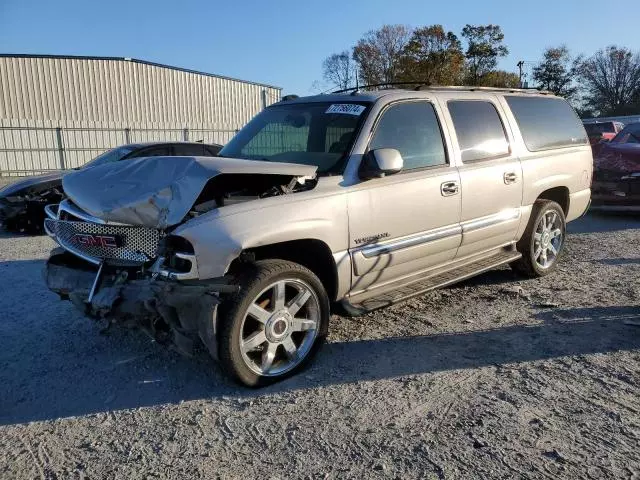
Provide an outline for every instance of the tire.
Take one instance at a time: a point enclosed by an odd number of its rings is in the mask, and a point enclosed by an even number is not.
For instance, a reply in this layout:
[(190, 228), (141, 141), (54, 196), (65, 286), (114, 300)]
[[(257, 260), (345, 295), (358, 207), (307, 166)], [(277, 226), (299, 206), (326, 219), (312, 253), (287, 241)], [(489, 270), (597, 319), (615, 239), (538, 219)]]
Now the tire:
[[(510, 265), (514, 270), (530, 278), (535, 278), (547, 275), (555, 270), (562, 253), (566, 237), (566, 222), (564, 212), (558, 203), (548, 200), (540, 200), (535, 202), (530, 219), (524, 234), (515, 247), (522, 254), (522, 258)], [(544, 218), (548, 227), (548, 222), (553, 220), (550, 230), (543, 230), (542, 222)], [(545, 236), (545, 231), (549, 236)]]
[(241, 288), (239, 293), (223, 297), (219, 310), (219, 356), (222, 369), (235, 380), (249, 387), (259, 387), (271, 384), (293, 375), (306, 367), (319, 350), (327, 335), (330, 313), (328, 296), (321, 282), (313, 272), (296, 263), (280, 260), (262, 260), (246, 266), (236, 275)]

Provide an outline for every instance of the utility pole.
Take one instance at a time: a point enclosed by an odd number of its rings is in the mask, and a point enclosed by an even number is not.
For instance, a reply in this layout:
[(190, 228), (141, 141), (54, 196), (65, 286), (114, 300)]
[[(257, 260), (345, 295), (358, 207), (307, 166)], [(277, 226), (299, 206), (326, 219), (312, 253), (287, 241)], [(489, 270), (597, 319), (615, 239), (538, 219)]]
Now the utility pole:
[(525, 62), (521, 60), (517, 63), (517, 65), (519, 68), (519, 84), (520, 88), (523, 88), (523, 67)]

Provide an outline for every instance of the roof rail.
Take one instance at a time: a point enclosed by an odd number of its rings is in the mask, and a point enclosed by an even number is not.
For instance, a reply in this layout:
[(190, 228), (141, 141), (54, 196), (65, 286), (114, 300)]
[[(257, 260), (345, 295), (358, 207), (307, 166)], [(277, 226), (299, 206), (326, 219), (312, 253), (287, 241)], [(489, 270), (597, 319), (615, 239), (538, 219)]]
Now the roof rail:
[(496, 92), (519, 93), (539, 94), (546, 95), (551, 95), (554, 93), (543, 90), (539, 90), (535, 88), (519, 88), (497, 87), (471, 86), (445, 86), (431, 85), (426, 82), (407, 81), (409, 82), (388, 82), (376, 84), (372, 84), (337, 90), (330, 93), (336, 94), (350, 92), (356, 93), (360, 90), (371, 88), (395, 86), (397, 87), (415, 85), (414, 90), (419, 91), (479, 91)]
[(535, 88), (521, 88), (499, 87), (473, 86), (434, 86), (424, 85), (416, 88), (415, 90), (440, 91), (478, 91), (497, 92), (520, 93), (538, 94), (547, 95), (553, 95), (553, 92), (542, 90)]
[(353, 87), (337, 90), (330, 93), (335, 94), (350, 92), (354, 91), (356, 92), (363, 89), (380, 87), (387, 86), (413, 85), (424, 85), (428, 82), (420, 81), (407, 81), (403, 82), (387, 82), (375, 84), (362, 85), (355, 87)]

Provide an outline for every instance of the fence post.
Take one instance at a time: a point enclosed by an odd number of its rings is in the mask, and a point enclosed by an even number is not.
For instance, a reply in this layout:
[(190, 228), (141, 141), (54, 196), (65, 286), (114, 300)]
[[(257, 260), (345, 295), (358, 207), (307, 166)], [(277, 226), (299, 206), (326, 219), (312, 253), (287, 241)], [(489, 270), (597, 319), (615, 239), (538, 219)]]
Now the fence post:
[(65, 163), (64, 152), (62, 136), (62, 128), (57, 126), (56, 131), (57, 142), (59, 157), (60, 169), (63, 170), (65, 169)]
[(183, 130), (183, 141), (185, 141), (185, 142), (189, 140), (189, 131), (187, 127), (186, 126)]
[(263, 89), (261, 93), (262, 93), (262, 104), (264, 110), (267, 106), (267, 93), (266, 89)]
[(129, 129), (128, 127), (124, 129), (125, 141), (126, 144), (130, 144), (131, 143), (130, 136), (130, 127)]

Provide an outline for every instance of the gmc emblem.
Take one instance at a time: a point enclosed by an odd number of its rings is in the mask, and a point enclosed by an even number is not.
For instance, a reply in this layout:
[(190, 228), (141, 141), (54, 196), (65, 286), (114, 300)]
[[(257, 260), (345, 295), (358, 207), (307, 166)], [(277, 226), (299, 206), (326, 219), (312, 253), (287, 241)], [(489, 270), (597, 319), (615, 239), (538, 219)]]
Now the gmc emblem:
[(82, 234), (78, 233), (72, 237), (72, 241), (77, 244), (86, 247), (99, 247), (116, 248), (122, 245), (120, 237), (113, 235), (104, 235), (86, 234)]

